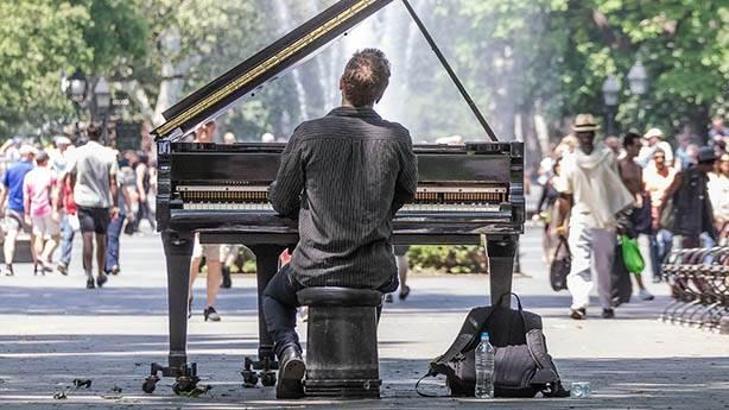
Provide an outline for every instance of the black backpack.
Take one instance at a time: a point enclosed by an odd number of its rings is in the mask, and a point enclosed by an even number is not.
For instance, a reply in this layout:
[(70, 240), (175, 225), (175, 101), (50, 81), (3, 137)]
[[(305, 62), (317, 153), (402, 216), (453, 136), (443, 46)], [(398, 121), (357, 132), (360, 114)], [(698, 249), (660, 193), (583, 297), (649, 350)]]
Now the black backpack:
[(523, 310), (519, 297), (515, 295), (518, 305), (518, 310), (497, 306), (481, 307), (472, 309), (467, 316), (457, 338), (445, 353), (431, 361), (429, 372), (416, 383), (416, 391), (422, 396), (433, 397), (420, 391), (419, 386), (421, 381), (429, 376), (445, 375), (447, 385), (453, 397), (473, 397), (475, 393), (475, 350), (480, 340), (480, 334), (485, 331), (489, 332), (491, 342), (496, 348), (494, 376), (494, 393), (496, 397), (533, 397), (540, 392), (546, 397), (568, 397), (570, 393), (563, 388), (556, 368), (546, 348), (546, 340), (543, 334), (541, 316)]

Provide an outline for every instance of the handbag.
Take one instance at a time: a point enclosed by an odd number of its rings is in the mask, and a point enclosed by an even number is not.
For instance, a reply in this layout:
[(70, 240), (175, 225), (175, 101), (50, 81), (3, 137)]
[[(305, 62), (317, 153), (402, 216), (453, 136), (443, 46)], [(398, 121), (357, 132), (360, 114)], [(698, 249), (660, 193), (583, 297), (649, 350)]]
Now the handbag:
[(645, 262), (642, 256), (636, 239), (631, 238), (626, 235), (621, 235), (620, 240), (620, 249), (623, 261), (628, 271), (635, 274), (639, 274), (642, 273), (645, 267)]
[[(557, 292), (561, 290), (567, 289), (567, 277), (571, 269), (571, 253), (567, 241), (563, 236), (559, 236), (559, 243), (556, 248), (554, 254), (550, 267), (549, 277), (551, 286), (554, 291)], [(559, 258), (560, 252), (564, 246), (566, 253), (562, 258)]]
[(614, 251), (614, 256), (610, 274), (611, 278), (611, 295), (613, 306), (617, 307), (622, 304), (630, 302), (633, 290), (631, 276), (631, 274), (626, 267), (623, 259), (621, 255), (622, 248), (620, 243), (616, 243)]
[(500, 303), (495, 306), (474, 308), (468, 314), (456, 339), (446, 352), (432, 361), (428, 371), (416, 384), (416, 392), (423, 397), (438, 397), (421, 392), (419, 385), (427, 377), (442, 374), (446, 376), (446, 383), (452, 397), (473, 397), (475, 393), (476, 376), (475, 371), (475, 350), (479, 342), (481, 332), (488, 331), (495, 348), (494, 383), (494, 396), (499, 397), (533, 397), (541, 392), (545, 397), (568, 397), (570, 392), (563, 388), (556, 367), (547, 351), (546, 340), (542, 332), (541, 317), (533, 313), (524, 311), (518, 297), (514, 294), (507, 294), (501, 297), (515, 295), (519, 310), (502, 307)]

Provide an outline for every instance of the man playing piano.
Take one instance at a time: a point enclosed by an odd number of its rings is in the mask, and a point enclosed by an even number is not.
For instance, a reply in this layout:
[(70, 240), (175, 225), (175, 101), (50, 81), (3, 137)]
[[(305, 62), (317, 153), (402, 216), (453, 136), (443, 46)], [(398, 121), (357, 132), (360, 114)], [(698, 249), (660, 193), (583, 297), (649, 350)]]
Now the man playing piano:
[(297, 398), (303, 395), (302, 380), (305, 368), (296, 331), (297, 292), (305, 287), (331, 286), (374, 289), (385, 293), (394, 291), (398, 287), (397, 270), (392, 248), (392, 220), (397, 210), (414, 197), (418, 180), (416, 160), (408, 130), (398, 124), (385, 121), (372, 108), (382, 97), (389, 82), (390, 66), (384, 54), (380, 50), (366, 49), (355, 54), (347, 64), (339, 84), (343, 104), (322, 118), (302, 123), (294, 132), (282, 156), (277, 177), (270, 190), (270, 200), (275, 210), (281, 215), (298, 218), (300, 240), (293, 253), (292, 260), (275, 275), (264, 291), (263, 307), (268, 329), (274, 340), (280, 368), (276, 393), (278, 398)]

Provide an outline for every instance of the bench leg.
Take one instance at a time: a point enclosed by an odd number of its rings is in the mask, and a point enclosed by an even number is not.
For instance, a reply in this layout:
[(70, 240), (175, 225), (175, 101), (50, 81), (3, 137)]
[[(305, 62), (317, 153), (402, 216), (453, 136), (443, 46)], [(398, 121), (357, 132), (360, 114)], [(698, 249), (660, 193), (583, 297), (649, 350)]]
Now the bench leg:
[[(514, 258), (517, 246), (518, 237), (515, 235), (497, 235), (493, 236), (487, 236), (486, 241), (487, 254), (489, 259), (490, 291), (490, 300), (492, 305), (496, 304), (502, 296), (511, 292), (512, 288), (512, 279), (514, 264)], [(510, 307), (510, 298), (504, 297), (501, 304), (506, 307)]]

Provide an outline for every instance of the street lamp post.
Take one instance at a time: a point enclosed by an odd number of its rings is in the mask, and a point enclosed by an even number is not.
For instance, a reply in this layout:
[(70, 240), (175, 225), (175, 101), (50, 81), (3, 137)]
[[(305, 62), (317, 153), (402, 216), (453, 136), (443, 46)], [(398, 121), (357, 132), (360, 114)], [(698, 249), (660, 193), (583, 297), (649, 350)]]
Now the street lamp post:
[(614, 75), (610, 74), (604, 82), (602, 87), (604, 102), (606, 109), (606, 131), (608, 136), (613, 136), (615, 132), (614, 120), (615, 112), (616, 106), (617, 108), (620, 89), (620, 85), (617, 79)]
[(629, 86), (632, 93), (638, 96), (642, 96), (646, 93), (648, 85), (648, 79), (647, 72), (641, 61), (637, 60), (635, 64), (630, 68), (627, 78), (629, 82)]
[(76, 70), (68, 80), (67, 90), (66, 88), (67, 97), (77, 105), (82, 106), (86, 98), (87, 91), (87, 87), (88, 83), (85, 75), (80, 70)]
[(98, 80), (94, 88), (94, 103), (96, 114), (102, 116), (102, 141), (106, 141), (107, 131), (107, 122), (109, 109), (111, 106), (111, 94), (109, 85), (105, 78), (102, 75)]
[(637, 124), (642, 116), (642, 110), (641, 103), (642, 97), (646, 94), (648, 86), (648, 77), (647, 72), (641, 61), (637, 60), (635, 64), (631, 68), (627, 76), (631, 93), (637, 96), (639, 105), (636, 111), (636, 117), (634, 123)]
[(83, 72), (77, 69), (67, 80), (64, 75), (61, 80), (61, 86), (66, 95), (73, 103), (76, 115), (75, 132), (75, 136), (77, 139), (80, 134), (79, 124), (81, 108), (85, 105), (88, 86), (88, 82)]

